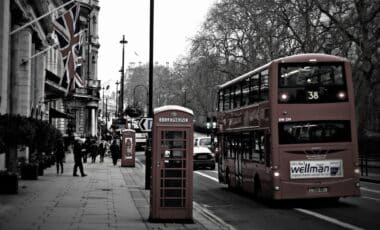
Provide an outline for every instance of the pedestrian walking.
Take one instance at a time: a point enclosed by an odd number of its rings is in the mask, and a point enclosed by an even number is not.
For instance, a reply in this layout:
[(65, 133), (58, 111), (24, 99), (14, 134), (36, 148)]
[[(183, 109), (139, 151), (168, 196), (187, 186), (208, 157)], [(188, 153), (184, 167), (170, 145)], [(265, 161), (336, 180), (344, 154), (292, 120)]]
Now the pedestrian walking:
[(117, 161), (120, 157), (120, 150), (119, 146), (116, 141), (116, 139), (114, 139), (113, 142), (110, 147), (111, 154), (113, 162), (114, 167), (115, 166), (117, 165)]
[(74, 163), (73, 176), (78, 176), (77, 171), (78, 167), (79, 169), (82, 177), (88, 176), (84, 173), (84, 171), (82, 161), (82, 155), (85, 154), (85, 151), (81, 151), (84, 149), (82, 145), (79, 141), (80, 140), (75, 140), (74, 147)]
[(104, 162), (104, 157), (106, 149), (105, 145), (102, 141), (99, 145), (98, 149), (100, 157), (100, 161), (101, 163)]
[(92, 163), (95, 163), (96, 162), (96, 158), (98, 154), (98, 146), (96, 140), (94, 140), (91, 145), (91, 149), (90, 153), (91, 152)]
[(105, 156), (110, 156), (110, 145), (109, 141), (105, 141), (104, 144), (105, 152)]
[(87, 163), (88, 154), (89, 156), (91, 152), (91, 141), (90, 137), (87, 137), (83, 145), (84, 153), (82, 155), (83, 159), (83, 163)]
[(63, 167), (63, 163), (65, 156), (65, 148), (62, 140), (59, 140), (57, 143), (56, 148), (54, 152), (55, 154), (56, 166), (57, 172), (57, 176), (60, 172), (62, 175), (64, 170)]

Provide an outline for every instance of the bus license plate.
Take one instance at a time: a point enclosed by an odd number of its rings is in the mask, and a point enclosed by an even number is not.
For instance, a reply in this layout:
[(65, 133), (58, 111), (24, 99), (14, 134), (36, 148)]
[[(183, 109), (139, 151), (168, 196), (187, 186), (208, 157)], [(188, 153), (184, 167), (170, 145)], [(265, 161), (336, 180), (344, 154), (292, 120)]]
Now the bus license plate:
[(204, 160), (202, 159), (207, 159), (207, 155), (201, 155), (196, 158), (202, 160), (200, 159)]
[(314, 193), (324, 193), (328, 192), (328, 188), (326, 187), (312, 187), (308, 189), (309, 192)]

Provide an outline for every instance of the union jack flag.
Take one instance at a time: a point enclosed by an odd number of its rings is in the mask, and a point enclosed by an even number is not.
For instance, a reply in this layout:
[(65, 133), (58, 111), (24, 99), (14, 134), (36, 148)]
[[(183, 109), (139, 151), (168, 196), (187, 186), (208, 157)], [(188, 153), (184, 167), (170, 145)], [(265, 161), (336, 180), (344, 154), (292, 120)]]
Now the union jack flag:
[(53, 21), (55, 32), (57, 36), (59, 44), (59, 48), (61, 52), (63, 60), (64, 66), (64, 73), (59, 84), (63, 87), (69, 91), (73, 91), (77, 87), (83, 87), (84, 83), (81, 77), (82, 59), (81, 55), (82, 51), (82, 41), (83, 37), (79, 27), (80, 5), (75, 5), (72, 7), (62, 15)]

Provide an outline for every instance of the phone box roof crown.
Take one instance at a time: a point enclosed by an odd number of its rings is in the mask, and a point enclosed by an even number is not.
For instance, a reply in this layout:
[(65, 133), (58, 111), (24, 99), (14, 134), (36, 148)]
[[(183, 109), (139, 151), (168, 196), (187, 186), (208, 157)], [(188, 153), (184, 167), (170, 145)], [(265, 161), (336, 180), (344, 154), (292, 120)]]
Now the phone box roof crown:
[(186, 108), (179, 106), (171, 105), (169, 106), (165, 106), (155, 109), (154, 114), (155, 119), (154, 117), (155, 122), (162, 123), (181, 124), (188, 123), (192, 123), (193, 121), (193, 111), (187, 108)]
[(179, 111), (187, 113), (193, 116), (194, 114), (192, 110), (181, 106), (175, 105), (166, 105), (168, 106), (164, 106), (154, 109), (154, 114), (156, 114), (167, 111)]

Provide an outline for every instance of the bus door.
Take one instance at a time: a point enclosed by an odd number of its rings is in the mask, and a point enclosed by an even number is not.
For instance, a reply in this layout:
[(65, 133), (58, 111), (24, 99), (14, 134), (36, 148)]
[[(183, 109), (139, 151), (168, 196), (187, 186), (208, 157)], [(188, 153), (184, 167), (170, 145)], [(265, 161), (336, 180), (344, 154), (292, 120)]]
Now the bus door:
[(227, 151), (226, 147), (225, 136), (223, 135), (219, 135), (218, 138), (218, 155), (217, 153), (218, 159), (217, 163), (218, 165), (218, 173), (219, 181), (223, 183), (225, 182), (225, 180), (223, 176), (225, 171), (225, 156), (227, 155), (226, 151)]
[(263, 189), (271, 189), (272, 183), (271, 184), (272, 178), (271, 158), (270, 141), (270, 137), (269, 130), (263, 130), (259, 132), (258, 133), (257, 137), (258, 136), (260, 148), (260, 162), (259, 166), (262, 170), (259, 170), (263, 172), (260, 179), (262, 183), (261, 185)]
[(250, 186), (250, 184), (253, 179), (252, 164), (250, 159), (251, 143), (251, 139), (250, 137), (252, 132), (241, 133), (241, 151), (240, 149), (241, 157), (241, 168), (242, 184), (241, 184), (243, 188), (244, 189), (249, 191), (252, 186)]
[(242, 184), (242, 154), (241, 149), (242, 151), (242, 145), (240, 136), (235, 136), (234, 139), (234, 143), (235, 165), (236, 186), (241, 186)]

